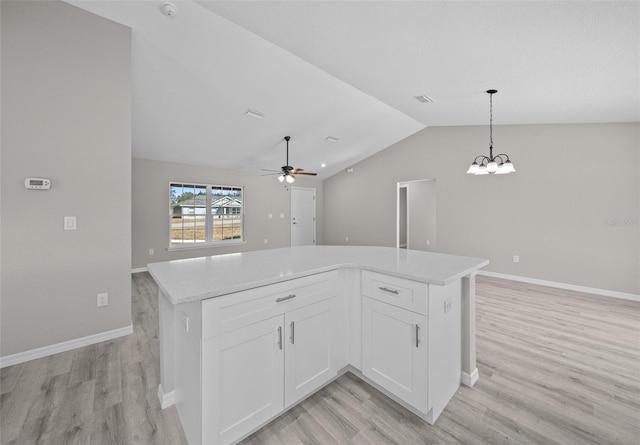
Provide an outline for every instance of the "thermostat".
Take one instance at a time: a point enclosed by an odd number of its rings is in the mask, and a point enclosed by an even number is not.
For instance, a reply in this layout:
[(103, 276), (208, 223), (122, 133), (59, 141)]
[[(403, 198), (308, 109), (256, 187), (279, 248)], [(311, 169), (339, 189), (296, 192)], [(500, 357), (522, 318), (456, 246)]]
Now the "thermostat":
[(25, 178), (25, 186), (27, 189), (46, 190), (50, 189), (51, 185), (50, 179), (44, 178)]

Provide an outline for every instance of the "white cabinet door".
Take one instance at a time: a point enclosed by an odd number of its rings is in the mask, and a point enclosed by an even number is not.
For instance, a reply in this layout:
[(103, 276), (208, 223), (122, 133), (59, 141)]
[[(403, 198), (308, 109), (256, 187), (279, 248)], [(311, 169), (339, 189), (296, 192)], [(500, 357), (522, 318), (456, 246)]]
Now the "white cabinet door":
[(285, 337), (284, 326), (284, 316), (280, 315), (227, 333), (203, 342), (203, 416), (203, 443), (218, 443), (225, 444), (241, 437), (283, 410), (284, 406), (283, 370)]
[(363, 345), (362, 350), (363, 374), (396, 396), (422, 411), (427, 412), (427, 317), (422, 315), (368, 298), (364, 296), (362, 306)]
[(290, 406), (335, 377), (337, 373), (337, 334), (338, 330), (335, 324), (338, 298), (332, 298), (289, 312), (285, 314), (286, 339), (285, 358), (285, 407)]

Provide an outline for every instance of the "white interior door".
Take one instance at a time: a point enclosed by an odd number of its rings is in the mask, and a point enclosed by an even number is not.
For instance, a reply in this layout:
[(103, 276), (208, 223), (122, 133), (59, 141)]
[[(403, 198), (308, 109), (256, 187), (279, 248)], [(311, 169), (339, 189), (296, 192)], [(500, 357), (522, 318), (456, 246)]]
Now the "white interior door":
[(316, 202), (315, 189), (311, 188), (307, 188), (291, 187), (291, 193), (292, 237), (291, 246), (312, 245), (316, 244)]

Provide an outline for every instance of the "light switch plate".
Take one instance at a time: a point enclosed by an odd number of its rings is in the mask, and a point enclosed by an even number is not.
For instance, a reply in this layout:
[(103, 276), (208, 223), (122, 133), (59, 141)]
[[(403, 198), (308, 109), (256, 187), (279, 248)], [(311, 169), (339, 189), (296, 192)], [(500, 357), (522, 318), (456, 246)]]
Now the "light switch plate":
[(76, 230), (77, 226), (77, 221), (75, 216), (65, 216), (64, 219), (64, 230)]

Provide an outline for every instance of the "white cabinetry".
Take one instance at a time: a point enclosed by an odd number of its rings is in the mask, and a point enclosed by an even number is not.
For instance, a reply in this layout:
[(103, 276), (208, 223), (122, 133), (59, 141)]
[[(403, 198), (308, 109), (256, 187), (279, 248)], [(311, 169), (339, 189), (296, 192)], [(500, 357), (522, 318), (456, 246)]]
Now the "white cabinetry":
[(336, 289), (334, 273), (327, 273), (204, 301), (203, 312), (201, 419), (201, 440), (197, 431), (186, 433), (189, 443), (226, 444), (240, 439), (337, 376), (338, 371), (340, 303)]
[(362, 341), (363, 361), (363, 374), (396, 396), (422, 411), (426, 411), (427, 405), (427, 344), (425, 340), (427, 317), (422, 315), (365, 297), (362, 304), (363, 328)]
[(350, 371), (377, 387), (430, 423), (434, 423), (458, 388), (461, 380), (461, 280), (454, 278), (446, 285), (434, 285), (366, 270), (343, 268), (231, 293), (213, 298), (172, 304), (164, 289), (160, 288), (161, 371), (162, 383), (159, 394), (164, 407), (175, 403), (189, 444), (230, 444), (242, 439), (332, 380), (341, 372)]
[(203, 443), (227, 443), (260, 425), (279, 413), (284, 407), (283, 375), (284, 367), (284, 351), (277, 346), (276, 333), (282, 330), (284, 316), (277, 316), (204, 341), (202, 345), (203, 359), (203, 416)]
[(362, 371), (365, 376), (429, 422), (433, 424), (459, 386), (461, 377), (461, 353), (460, 318), (461, 289), (459, 281), (446, 286), (432, 286), (414, 281), (363, 270), (362, 280)]
[(337, 318), (337, 298), (332, 298), (290, 312), (285, 315), (285, 324), (287, 335), (285, 342), (285, 366), (284, 370), (285, 384), (285, 407), (289, 407), (335, 377), (337, 373), (338, 330), (335, 325)]

